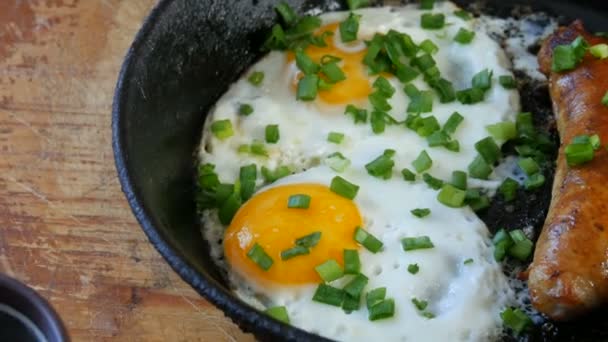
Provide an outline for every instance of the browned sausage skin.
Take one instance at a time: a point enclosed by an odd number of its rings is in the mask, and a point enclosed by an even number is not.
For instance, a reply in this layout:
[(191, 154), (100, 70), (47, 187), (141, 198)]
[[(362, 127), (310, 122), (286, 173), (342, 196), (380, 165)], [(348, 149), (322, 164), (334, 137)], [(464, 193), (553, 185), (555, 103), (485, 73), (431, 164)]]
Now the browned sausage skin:
[(594, 160), (587, 164), (572, 168), (568, 167), (564, 155), (564, 148), (575, 136), (583, 134), (598, 134), (604, 144), (608, 142), (608, 108), (601, 104), (601, 100), (608, 89), (608, 59), (600, 60), (588, 55), (577, 68), (569, 72), (557, 73), (551, 71), (552, 53), (555, 46), (569, 43), (581, 34), (591, 45), (608, 42), (606, 39), (593, 36), (586, 32), (581, 22), (577, 21), (567, 27), (560, 28), (545, 41), (539, 53), (539, 62), (542, 72), (548, 76), (551, 95), (558, 128), (562, 144), (560, 148), (552, 194), (552, 202), (541, 234), (537, 243), (533, 261), (529, 270), (529, 286), (532, 302), (537, 309), (555, 320), (565, 320), (573, 318), (608, 301), (608, 151), (603, 147), (596, 154)]

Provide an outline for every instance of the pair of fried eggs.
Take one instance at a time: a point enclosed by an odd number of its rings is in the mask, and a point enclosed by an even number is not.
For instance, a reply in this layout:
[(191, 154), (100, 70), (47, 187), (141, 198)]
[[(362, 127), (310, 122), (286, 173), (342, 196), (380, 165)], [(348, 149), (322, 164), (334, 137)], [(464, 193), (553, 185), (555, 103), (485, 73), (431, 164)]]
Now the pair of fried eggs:
[[(487, 228), (469, 208), (450, 209), (436, 201), (437, 192), (419, 180), (410, 184), (402, 179), (398, 171), (408, 166), (425, 149), (434, 161), (429, 173), (441, 179), (449, 179), (453, 170), (465, 170), (476, 154), (473, 144), (487, 136), (486, 126), (514, 118), (519, 109), (518, 92), (494, 85), (483, 102), (470, 107), (456, 102), (444, 104), (435, 99), (432, 114), (443, 124), (454, 111), (466, 117), (453, 138), (460, 140), (461, 152), (428, 148), (425, 140), (403, 127), (388, 126), (383, 134), (375, 135), (369, 125), (355, 125), (352, 119), (342, 113), (349, 103), (365, 108), (376, 76), (370, 76), (361, 61), (367, 50), (362, 40), (392, 29), (410, 34), (417, 43), (429, 38), (440, 48), (435, 57), (439, 70), (460, 89), (468, 87), (474, 74), (486, 68), (498, 75), (510, 75), (508, 60), (499, 46), (471, 21), (465, 21), (453, 14), (459, 8), (448, 2), (435, 4), (433, 13), (445, 13), (447, 25), (441, 32), (420, 29), (420, 16), (426, 12), (413, 5), (397, 8), (358, 9), (360, 15), (359, 42), (343, 44), (336, 27), (349, 13), (330, 13), (320, 16), (324, 24), (320, 31), (333, 31), (326, 47), (310, 47), (305, 51), (315, 61), (326, 55), (338, 56), (347, 79), (322, 92), (314, 102), (296, 101), (295, 90), (299, 75), (291, 54), (273, 51), (252, 67), (250, 72), (261, 71), (265, 75), (261, 86), (256, 86), (247, 81), (248, 74), (234, 84), (218, 102), (205, 129), (200, 157), (201, 163), (213, 163), (222, 182), (235, 182), (241, 166), (254, 163), (272, 170), (284, 164), (296, 172), (267, 186), (258, 180), (259, 189), (238, 211), (227, 228), (221, 226), (211, 210), (204, 215), (205, 236), (211, 243), (216, 262), (227, 270), (233, 286), (242, 299), (260, 309), (285, 305), (292, 325), (336, 340), (365, 341), (375, 338), (398, 341), (486, 340), (498, 336), (502, 330), (499, 313), (512, 299), (513, 295), (499, 265), (494, 261)], [(362, 266), (361, 272), (370, 278), (366, 290), (386, 286), (387, 296), (395, 300), (395, 313), (392, 318), (370, 322), (365, 307), (347, 315), (341, 309), (311, 300), (321, 280), (314, 267), (332, 258), (343, 265), (343, 249), (358, 249)], [(338, 173), (324, 163), (326, 157), (339, 150), (352, 163), (340, 176), (361, 187), (353, 201), (330, 191), (329, 183)], [(264, 138), (264, 129), (269, 123), (280, 126), (280, 140), (275, 144), (267, 144), (268, 158), (262, 158), (239, 153), (238, 147)], [(389, 180), (374, 178), (367, 173), (365, 165), (387, 149), (396, 150), (394, 174)], [(308, 254), (281, 261), (280, 252), (293, 246), (296, 239), (314, 232), (321, 232), (321, 238)], [(408, 101), (398, 80), (385, 75), (397, 91), (389, 101), (392, 107), (390, 114), (399, 121), (404, 120)], [(362, 227), (385, 243), (380, 253), (372, 253), (356, 243), (353, 237), (356, 227)], [(217, 140), (209, 131), (209, 121), (231, 119), (236, 135), (226, 140)], [(435, 248), (404, 252), (400, 241), (404, 237), (429, 236)], [(266, 272), (246, 255), (256, 242), (275, 262)], [(307, 209), (287, 208), (288, 198), (295, 194), (308, 194), (312, 201)], [(457, 44), (452, 38), (460, 28), (478, 31), (470, 45)], [(490, 181), (469, 180), (472, 185), (491, 189), (501, 182), (500, 175), (493, 174)], [(434, 318), (425, 317), (412, 303), (413, 298), (427, 301)], [(345, 140), (337, 145), (326, 140), (329, 132), (344, 132)], [(238, 114), (238, 107), (244, 103), (251, 104), (255, 112), (245, 117)], [(432, 213), (423, 219), (413, 216), (410, 210), (427, 207)], [(350, 275), (332, 282), (332, 286), (341, 287), (350, 280)], [(429, 89), (420, 76), (412, 82), (420, 89)], [(418, 274), (407, 272), (408, 265), (419, 266)]]

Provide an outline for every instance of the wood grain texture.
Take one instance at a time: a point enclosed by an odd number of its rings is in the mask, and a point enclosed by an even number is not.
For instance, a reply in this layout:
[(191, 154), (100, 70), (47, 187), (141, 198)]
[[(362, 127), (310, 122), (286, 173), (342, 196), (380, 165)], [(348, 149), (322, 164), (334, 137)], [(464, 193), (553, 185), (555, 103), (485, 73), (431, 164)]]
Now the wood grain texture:
[(111, 105), (113, 90), (122, 58), (144, 17), (156, 0), (0, 0), (0, 270), (30, 285), (51, 301), (63, 319), (74, 341), (108, 340), (125, 341), (252, 341), (252, 337), (243, 333), (218, 310), (199, 296), (174, 273), (149, 243), (135, 221), (121, 192), (115, 171), (111, 147)]

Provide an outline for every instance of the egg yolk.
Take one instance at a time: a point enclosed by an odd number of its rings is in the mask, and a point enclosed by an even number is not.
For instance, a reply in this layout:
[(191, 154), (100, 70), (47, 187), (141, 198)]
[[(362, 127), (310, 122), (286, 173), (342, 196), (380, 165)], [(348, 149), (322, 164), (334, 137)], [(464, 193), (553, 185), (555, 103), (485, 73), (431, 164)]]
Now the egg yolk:
[[(325, 39), (327, 46), (321, 47), (310, 45), (305, 49), (305, 53), (318, 64), (324, 55), (330, 55), (340, 58), (342, 61), (338, 64), (344, 73), (346, 78), (345, 80), (332, 84), (330, 90), (318, 90), (318, 97), (327, 103), (332, 104), (347, 104), (355, 101), (367, 99), (372, 90), (365, 66), (362, 62), (367, 52), (367, 49), (356, 52), (346, 52), (339, 49), (335, 46), (333, 37), (329, 37)], [(320, 28), (318, 33), (329, 31), (335, 35), (339, 35), (338, 24), (334, 23)], [(302, 75), (298, 72), (292, 84), (293, 90), (297, 89), (297, 84), (299, 79)], [(291, 51), (288, 55), (288, 61), (292, 61), (296, 58)]]
[[(343, 266), (343, 249), (358, 249), (354, 239), (355, 228), (362, 225), (362, 220), (357, 207), (353, 202), (334, 193), (327, 186), (316, 184), (295, 184), (280, 186), (264, 191), (254, 196), (239, 209), (225, 233), (224, 245), (225, 255), (232, 269), (245, 278), (261, 286), (309, 284), (322, 282), (314, 267), (330, 259), (334, 259)], [(311, 248), (309, 254), (296, 256), (287, 260), (281, 260), (281, 252), (295, 246), (295, 240), (315, 232), (322, 232), (318, 244)], [(273, 260), (272, 266), (266, 272), (246, 255), (256, 242)], [(305, 194), (311, 197), (308, 209), (288, 208), (288, 198), (295, 194)]]

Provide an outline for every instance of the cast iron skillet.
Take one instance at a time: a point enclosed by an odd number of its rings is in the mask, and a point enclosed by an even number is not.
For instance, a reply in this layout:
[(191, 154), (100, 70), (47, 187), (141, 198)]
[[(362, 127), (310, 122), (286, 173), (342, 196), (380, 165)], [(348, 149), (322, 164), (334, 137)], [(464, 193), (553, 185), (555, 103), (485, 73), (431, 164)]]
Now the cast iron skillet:
[[(194, 156), (206, 114), (213, 104), (242, 73), (263, 54), (259, 49), (267, 31), (277, 18), (272, 8), (279, 0), (161, 0), (146, 20), (128, 52), (119, 76), (113, 104), (113, 144), (116, 165), (123, 190), (135, 215), (149, 239), (177, 273), (197, 291), (221, 309), (244, 330), (253, 333), (261, 340), (326, 340), (317, 336), (278, 322), (259, 313), (233, 296), (221, 274), (209, 256), (209, 248), (202, 238), (194, 202)], [(595, 0), (542, 0), (536, 1), (514, 0), (486, 0), (481, 6), (487, 14), (509, 15), (517, 4), (529, 4), (516, 12), (542, 10), (561, 17), (562, 24), (581, 17), (591, 31), (608, 31), (608, 3)], [(497, 201), (481, 215), (490, 228), (531, 224), (541, 227), (549, 201), (550, 185), (548, 181), (546, 187), (533, 194), (521, 193), (514, 212), (505, 215), (504, 204)], [(584, 341), (608, 340), (608, 324), (602, 322), (607, 316), (597, 313), (573, 323), (565, 324), (545, 323), (523, 339), (543, 341), (571, 340)], [(523, 109), (535, 112), (538, 123), (552, 133), (550, 102), (546, 87), (525, 83), (521, 87)], [(326, 10), (331, 1), (315, 0), (289, 0), (290, 4), (301, 13), (316, 6)], [(455, 1), (468, 9), (481, 8), (463, 0)], [(397, 4), (399, 1), (384, 1), (385, 4)]]

